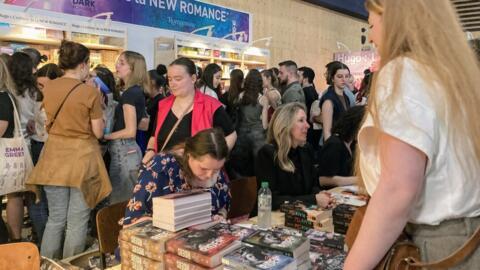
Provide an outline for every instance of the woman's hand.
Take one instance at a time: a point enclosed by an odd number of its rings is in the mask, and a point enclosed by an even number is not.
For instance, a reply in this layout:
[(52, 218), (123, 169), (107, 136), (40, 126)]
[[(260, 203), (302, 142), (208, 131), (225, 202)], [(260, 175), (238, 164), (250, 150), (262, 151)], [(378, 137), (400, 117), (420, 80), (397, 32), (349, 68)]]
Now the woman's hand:
[(145, 153), (144, 158), (143, 156), (142, 163), (145, 164), (146, 164), (152, 160), (155, 155), (155, 152), (152, 150), (147, 150)]
[(335, 201), (333, 197), (330, 193), (322, 191), (323, 192), (320, 192), (315, 195), (317, 203), (318, 206), (325, 209), (330, 209), (334, 207), (335, 203)]
[(227, 220), (226, 219), (224, 216), (220, 215), (213, 215), (212, 218), (213, 221), (223, 222)]
[(32, 135), (36, 133), (35, 125), (35, 121), (33, 119), (29, 119), (31, 120), (28, 120), (26, 127), (26, 131), (28, 135)]
[(105, 134), (103, 138), (105, 140), (112, 140), (113, 139), (111, 133), (109, 134)]

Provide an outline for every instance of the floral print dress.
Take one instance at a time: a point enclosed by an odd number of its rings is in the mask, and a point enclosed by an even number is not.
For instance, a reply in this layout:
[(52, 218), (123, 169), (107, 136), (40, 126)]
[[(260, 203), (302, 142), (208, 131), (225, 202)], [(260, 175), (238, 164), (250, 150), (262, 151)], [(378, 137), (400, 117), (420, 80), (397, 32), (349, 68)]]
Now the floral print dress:
[[(160, 153), (153, 158), (147, 165), (142, 165), (140, 169), (138, 181), (134, 188), (132, 197), (128, 203), (123, 221), (123, 225), (134, 223), (140, 218), (146, 216), (152, 216), (152, 198), (178, 192), (193, 188), (187, 183), (183, 173), (178, 162), (173, 155), (169, 154)], [(212, 216), (221, 212), (228, 212), (230, 205), (231, 196), (228, 184), (228, 179), (222, 170), (218, 175), (217, 181), (215, 185), (209, 189), (212, 197)]]

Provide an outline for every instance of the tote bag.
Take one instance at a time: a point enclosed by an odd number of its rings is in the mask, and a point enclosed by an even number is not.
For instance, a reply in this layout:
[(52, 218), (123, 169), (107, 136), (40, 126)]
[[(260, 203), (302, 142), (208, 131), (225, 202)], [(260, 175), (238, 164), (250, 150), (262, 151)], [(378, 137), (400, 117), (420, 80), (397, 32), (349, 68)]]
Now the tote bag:
[(25, 181), (28, 179), (29, 175), (33, 168), (33, 164), (29, 150), (22, 132), (18, 112), (15, 103), (11, 96), (9, 95), (14, 108), (14, 134), (13, 138), (0, 138), (0, 195), (23, 191), (25, 190)]

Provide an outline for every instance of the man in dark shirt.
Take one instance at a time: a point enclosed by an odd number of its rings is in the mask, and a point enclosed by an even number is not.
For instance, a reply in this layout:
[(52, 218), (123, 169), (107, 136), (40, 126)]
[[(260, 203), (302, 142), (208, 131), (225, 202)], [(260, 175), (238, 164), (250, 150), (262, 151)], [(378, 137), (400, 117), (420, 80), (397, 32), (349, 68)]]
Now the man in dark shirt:
[(321, 130), (313, 130), (313, 124), (310, 120), (310, 114), (312, 103), (316, 100), (318, 100), (319, 96), (315, 88), (314, 84), (315, 72), (309, 67), (304, 66), (298, 69), (299, 80), (302, 86), (305, 97), (305, 101), (307, 109), (307, 118), (309, 121), (310, 127), (307, 134), (307, 140), (312, 146), (314, 150), (315, 154), (319, 149), (319, 143), (321, 135)]

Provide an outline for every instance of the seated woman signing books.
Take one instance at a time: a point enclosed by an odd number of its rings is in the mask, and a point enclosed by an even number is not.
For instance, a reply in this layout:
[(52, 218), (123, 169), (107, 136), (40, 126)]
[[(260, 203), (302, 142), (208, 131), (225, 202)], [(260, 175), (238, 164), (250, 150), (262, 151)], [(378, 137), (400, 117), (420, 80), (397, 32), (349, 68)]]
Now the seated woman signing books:
[(193, 188), (209, 188), (212, 196), (212, 214), (215, 219), (226, 218), (230, 203), (228, 180), (222, 169), (228, 153), (228, 149), (223, 132), (218, 129), (207, 129), (197, 133), (194, 137), (186, 139), (183, 155), (179, 156), (165, 153), (159, 153), (150, 161), (142, 166), (140, 170), (138, 181), (134, 188), (133, 195), (127, 206), (123, 223), (125, 225), (130, 225), (149, 218), (152, 216), (152, 199), (156, 197), (192, 189)]
[(323, 208), (332, 206), (333, 201), (329, 194), (325, 192), (320, 192), (320, 186), (317, 170), (314, 165), (313, 152), (311, 148), (306, 142), (307, 133), (309, 126), (307, 119), (305, 104), (295, 102), (280, 106), (275, 111), (270, 122), (267, 134), (267, 143), (259, 150), (256, 165), (256, 176), (258, 182), (268, 181), (272, 194), (272, 209), (277, 210), (284, 201), (301, 201), (308, 205), (316, 204)]

